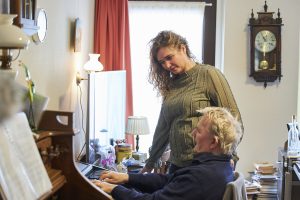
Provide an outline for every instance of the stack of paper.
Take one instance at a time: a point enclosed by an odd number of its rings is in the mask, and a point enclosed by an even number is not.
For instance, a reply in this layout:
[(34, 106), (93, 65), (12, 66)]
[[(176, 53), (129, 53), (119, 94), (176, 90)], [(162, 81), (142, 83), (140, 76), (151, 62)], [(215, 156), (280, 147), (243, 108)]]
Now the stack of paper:
[(254, 195), (256, 195), (260, 193), (259, 191), (261, 187), (260, 183), (256, 181), (251, 181), (245, 180), (245, 186), (248, 200), (249, 199), (253, 199), (254, 197)]
[(277, 200), (277, 191), (278, 191), (277, 187), (277, 183), (278, 177), (275, 169), (273, 164), (268, 162), (263, 162), (261, 163), (256, 163), (254, 164), (255, 168), (255, 174), (251, 177), (253, 182), (254, 181), (255, 181), (259, 183), (261, 187), (259, 189), (259, 193), (254, 196), (256, 196), (255, 200)]

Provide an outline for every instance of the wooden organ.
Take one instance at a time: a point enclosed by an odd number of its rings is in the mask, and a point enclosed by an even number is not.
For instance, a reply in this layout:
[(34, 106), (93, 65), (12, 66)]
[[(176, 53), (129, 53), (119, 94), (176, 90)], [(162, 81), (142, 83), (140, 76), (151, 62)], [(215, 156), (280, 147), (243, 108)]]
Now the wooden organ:
[[(103, 200), (108, 200), (113, 198), (91, 183), (87, 177), (83, 174), (77, 166), (77, 164), (74, 159), (73, 146), (73, 138), (79, 131), (73, 129), (73, 112), (49, 111), (44, 111), (40, 122), (38, 128), (39, 131), (35, 140), (53, 187), (51, 193), (45, 195), (40, 199), (84, 200)], [(67, 123), (65, 124), (61, 123), (60, 118), (66, 119)]]

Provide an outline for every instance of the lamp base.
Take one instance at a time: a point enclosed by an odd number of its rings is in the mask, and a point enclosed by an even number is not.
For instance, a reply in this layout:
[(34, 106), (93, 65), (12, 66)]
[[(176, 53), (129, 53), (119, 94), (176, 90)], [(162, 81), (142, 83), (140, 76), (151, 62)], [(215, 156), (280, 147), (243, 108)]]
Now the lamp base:
[(139, 150), (139, 135), (136, 135), (136, 152), (140, 151)]
[(9, 70), (11, 69), (11, 65), (12, 57), (11, 53), (9, 49), (3, 49), (2, 51), (2, 55), (0, 57), (1, 64), (0, 69), (5, 70)]

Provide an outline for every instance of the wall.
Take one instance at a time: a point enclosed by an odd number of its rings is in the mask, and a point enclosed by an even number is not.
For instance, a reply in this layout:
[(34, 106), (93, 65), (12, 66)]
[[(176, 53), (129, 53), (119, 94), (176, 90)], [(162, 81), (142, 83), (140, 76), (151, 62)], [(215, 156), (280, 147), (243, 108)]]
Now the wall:
[(266, 89), (262, 83), (258, 83), (249, 77), (250, 62), (249, 57), (249, 33), (248, 22), (252, 8), (254, 12), (263, 11), (264, 0), (227, 0), (224, 4), (224, 57), (224, 72), (231, 86), (241, 112), (245, 130), (243, 139), (238, 148), (238, 153), (240, 160), (237, 166), (237, 170), (241, 171), (247, 176), (247, 172), (253, 170), (253, 163), (261, 161), (268, 161), (276, 164), (277, 158), (277, 148), (282, 147), (287, 137), (287, 132), (286, 123), (291, 121), (291, 116), (297, 113), (298, 71), (299, 65), (299, 32), (300, 22), (297, 16), (300, 9), (300, 1), (296, 0), (292, 0), (288, 3), (283, 0), (276, 0), (268, 1), (269, 8), (268, 11), (275, 11), (279, 8), (283, 19), (282, 36), (282, 78), (280, 82), (278, 80), (273, 83), (269, 83)]
[[(75, 83), (75, 77), (77, 69), (81, 71), (83, 64), (88, 60), (88, 52), (92, 52), (93, 48), (93, 34), (94, 12), (94, 0), (50, 0), (37, 0), (37, 7), (46, 9), (48, 19), (48, 29), (45, 41), (37, 46), (32, 41), (27, 50), (22, 50), (19, 59), (23, 61), (28, 67), (36, 87), (37, 92), (50, 97), (50, 101), (47, 109), (69, 111), (75, 112), (75, 119), (76, 128), (80, 128), (81, 124), (81, 119), (78, 102), (79, 90)], [(74, 22), (76, 18), (80, 18), (82, 27), (82, 45), (81, 52), (74, 53), (72, 39), (74, 32)], [(26, 85), (24, 71), (19, 68), (19, 74), (17, 78), (20, 83)], [(79, 134), (76, 141), (76, 150), (80, 149), (84, 140), (79, 140), (78, 138), (84, 138), (83, 134)], [(83, 91), (82, 98), (85, 103), (86, 85), (84, 80), (81, 86)], [(12, 66), (17, 69), (18, 61), (15, 61)], [(83, 108), (85, 111), (85, 105), (83, 102)], [(86, 76), (84, 72), (80, 73)]]

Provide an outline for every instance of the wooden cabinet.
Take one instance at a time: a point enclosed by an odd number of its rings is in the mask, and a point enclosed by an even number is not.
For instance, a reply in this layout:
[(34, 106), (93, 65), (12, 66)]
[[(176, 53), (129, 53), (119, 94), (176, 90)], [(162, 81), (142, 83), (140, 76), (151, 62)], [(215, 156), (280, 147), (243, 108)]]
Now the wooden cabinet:
[(17, 27), (18, 26), (23, 29), (26, 34), (31, 36), (32, 35), (37, 32), (38, 28), (38, 27), (35, 22), (36, 18), (37, 2), (36, 0), (10, 0), (10, 12), (11, 14), (15, 14), (19, 15), (14, 19), (14, 23)]
[(300, 181), (297, 175), (296, 176), (297, 171), (295, 171), (294, 166), (297, 161), (300, 158), (296, 158), (288, 157), (286, 151), (281, 148), (280, 148), (278, 152), (278, 199), (281, 200), (299, 200), (300, 196)]

